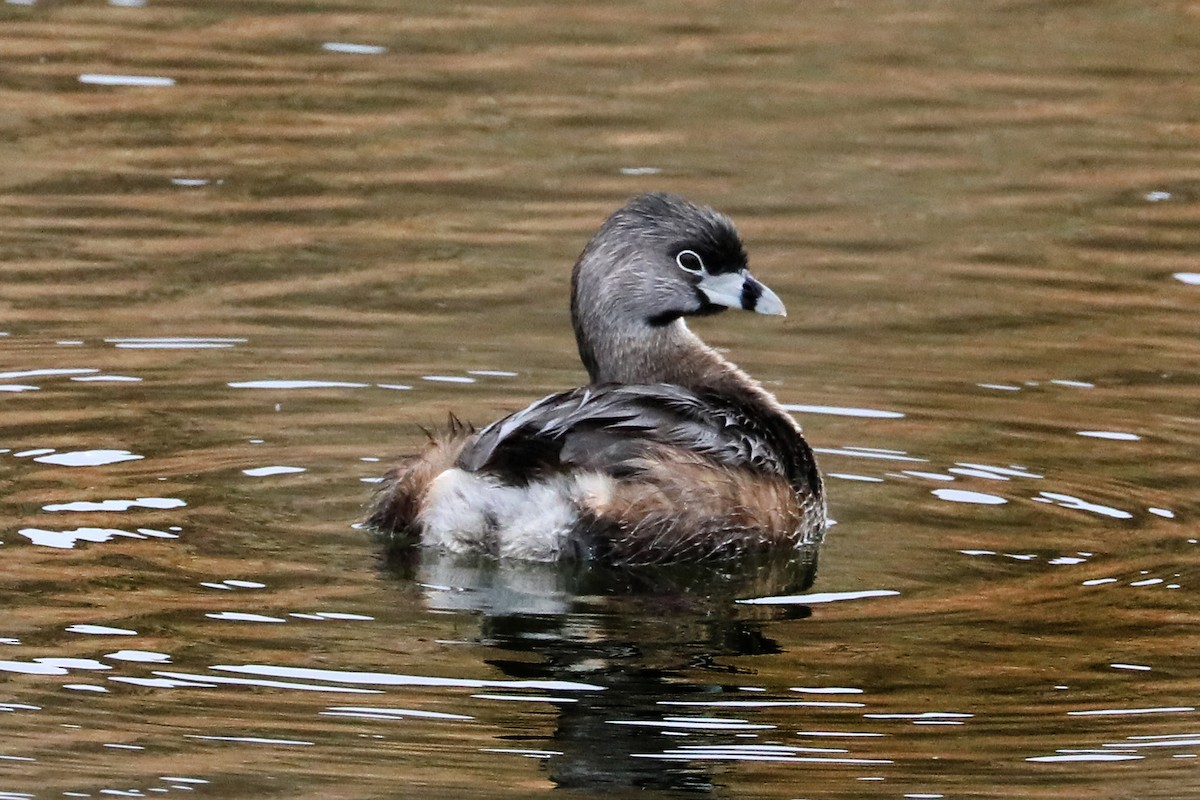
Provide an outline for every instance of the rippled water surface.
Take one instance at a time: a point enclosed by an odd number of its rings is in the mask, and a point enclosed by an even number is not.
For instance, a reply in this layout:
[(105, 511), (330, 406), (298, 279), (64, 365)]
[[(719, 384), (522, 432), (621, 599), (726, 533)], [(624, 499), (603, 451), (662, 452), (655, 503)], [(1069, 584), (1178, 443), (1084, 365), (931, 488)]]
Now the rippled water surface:
[[(1200, 794), (1200, 525), (1200, 7), (1195, 3), (1075, 2), (642, 3), (138, 2), (7, 2), (0, 23), (0, 797), (384, 797), (677, 796), (793, 798), (1183, 798)], [(355, 522), (388, 460), (416, 448), (449, 411), (479, 423), (582, 380), (567, 317), (568, 268), (591, 231), (631, 193), (673, 189), (727, 211), (740, 223), (756, 273), (789, 304), (786, 321), (730, 313), (692, 326), (763, 381), (799, 416), (828, 476), (834, 527), (814, 564), (613, 572), (437, 557), (387, 565)]]

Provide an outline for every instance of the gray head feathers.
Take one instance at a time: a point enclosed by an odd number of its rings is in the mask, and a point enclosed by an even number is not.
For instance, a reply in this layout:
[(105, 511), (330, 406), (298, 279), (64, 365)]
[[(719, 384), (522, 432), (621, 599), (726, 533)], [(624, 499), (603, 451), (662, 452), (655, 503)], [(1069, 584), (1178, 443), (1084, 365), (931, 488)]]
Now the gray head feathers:
[(690, 384), (678, 370), (679, 361), (707, 349), (683, 326), (682, 317), (711, 315), (733, 306), (766, 314), (784, 315), (784, 306), (777, 296), (748, 273), (746, 252), (733, 222), (725, 215), (670, 194), (656, 193), (639, 196), (610, 216), (587, 245), (576, 264), (572, 278), (572, 316), (580, 354), (593, 382), (649, 383), (662, 382)]

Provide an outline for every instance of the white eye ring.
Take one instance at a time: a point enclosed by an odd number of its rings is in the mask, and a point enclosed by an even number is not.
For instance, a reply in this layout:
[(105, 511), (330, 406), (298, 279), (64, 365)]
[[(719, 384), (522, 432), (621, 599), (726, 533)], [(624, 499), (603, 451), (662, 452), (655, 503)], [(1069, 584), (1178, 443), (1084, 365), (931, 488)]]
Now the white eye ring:
[[(678, 266), (685, 271), (692, 274), (699, 274), (706, 270), (703, 260), (694, 250), (686, 249), (681, 251), (676, 255), (675, 259)], [(692, 266), (685, 264), (685, 256), (691, 256), (687, 260)]]

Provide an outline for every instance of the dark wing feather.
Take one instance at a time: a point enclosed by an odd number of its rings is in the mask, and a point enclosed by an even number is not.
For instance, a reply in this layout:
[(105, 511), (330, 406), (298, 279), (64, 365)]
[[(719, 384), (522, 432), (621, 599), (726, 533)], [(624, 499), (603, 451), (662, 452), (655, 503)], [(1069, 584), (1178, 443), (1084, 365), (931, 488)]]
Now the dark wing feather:
[(798, 487), (804, 456), (811, 462), (811, 454), (789, 419), (765, 419), (761, 409), (750, 409), (722, 395), (697, 393), (674, 384), (604, 385), (581, 388), (549, 396), (483, 429), (461, 454), (457, 466), (472, 471), (489, 471), (515, 482), (525, 482), (545, 473), (568, 468), (592, 469), (619, 476), (637, 472), (640, 459), (661, 446), (679, 447), (703, 456), (720, 465), (749, 468), (753, 471), (783, 476)]

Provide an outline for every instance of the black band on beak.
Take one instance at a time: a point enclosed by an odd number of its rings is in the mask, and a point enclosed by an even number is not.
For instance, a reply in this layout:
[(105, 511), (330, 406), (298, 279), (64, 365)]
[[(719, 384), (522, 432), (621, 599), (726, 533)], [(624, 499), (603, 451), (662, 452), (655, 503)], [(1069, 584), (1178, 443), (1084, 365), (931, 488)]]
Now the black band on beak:
[(760, 298), (763, 296), (763, 285), (751, 277), (747, 276), (742, 286), (741, 299), (741, 308), (748, 311), (754, 311)]

